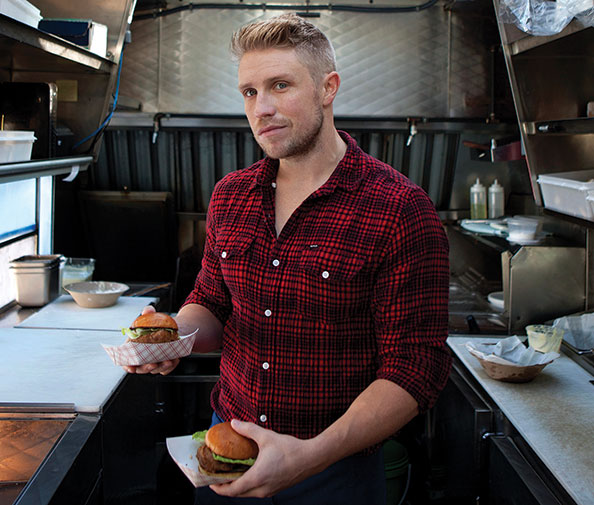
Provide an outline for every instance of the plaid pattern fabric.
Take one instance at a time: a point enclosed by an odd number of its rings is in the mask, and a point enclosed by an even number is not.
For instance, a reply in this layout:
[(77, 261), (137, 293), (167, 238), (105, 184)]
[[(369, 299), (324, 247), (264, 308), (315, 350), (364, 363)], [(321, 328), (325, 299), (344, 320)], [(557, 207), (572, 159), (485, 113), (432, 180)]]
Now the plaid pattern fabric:
[(187, 336), (180, 336), (180, 339), (172, 342), (149, 344), (128, 342), (118, 346), (112, 346), (101, 344), (114, 363), (119, 366), (137, 366), (150, 363), (156, 363), (167, 360), (184, 357), (191, 353), (196, 334), (195, 332)]
[(274, 211), (275, 178), (279, 162), (267, 158), (225, 177), (215, 188), (209, 208), (204, 258), (194, 289), (185, 302), (202, 304), (224, 323), (221, 376), (212, 394), (212, 407), (225, 420), (237, 418), (301, 438), (313, 438), (343, 414), (356, 396), (378, 377), (392, 381), (414, 396), (422, 412), (432, 406), (448, 377), (451, 357), (444, 344), (447, 337), (449, 277), (447, 239), (429, 196), (394, 169), (364, 153), (346, 133), (339, 132), (348, 145), (345, 156), (327, 182), (301, 204), (276, 238)]

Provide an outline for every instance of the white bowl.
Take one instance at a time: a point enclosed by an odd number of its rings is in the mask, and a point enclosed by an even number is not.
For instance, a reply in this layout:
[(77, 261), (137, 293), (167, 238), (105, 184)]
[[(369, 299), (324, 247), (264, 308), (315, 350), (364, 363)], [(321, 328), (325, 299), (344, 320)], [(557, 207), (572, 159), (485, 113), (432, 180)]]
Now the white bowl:
[(73, 298), (78, 305), (85, 308), (99, 308), (108, 307), (114, 305), (120, 296), (130, 288), (126, 284), (107, 281), (88, 281), (69, 284), (63, 287)]

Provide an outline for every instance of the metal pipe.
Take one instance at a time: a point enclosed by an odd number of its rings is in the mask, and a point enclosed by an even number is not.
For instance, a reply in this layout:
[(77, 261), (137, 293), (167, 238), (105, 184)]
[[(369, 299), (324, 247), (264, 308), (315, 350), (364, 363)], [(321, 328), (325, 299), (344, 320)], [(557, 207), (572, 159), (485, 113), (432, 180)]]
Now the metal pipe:
[(225, 3), (217, 4), (213, 3), (201, 4), (195, 4), (191, 3), (185, 5), (163, 10), (156, 10), (148, 14), (135, 15), (133, 20), (143, 20), (161, 17), (188, 10), (192, 11), (202, 9), (229, 9), (252, 10), (275, 10), (304, 11), (308, 13), (321, 10), (366, 13), (394, 13), (417, 12), (434, 6), (438, 0), (430, 0), (419, 5), (392, 7), (373, 7), (346, 5), (334, 5), (330, 4), (320, 5), (312, 5), (307, 3), (304, 5), (281, 5), (261, 3), (257, 4), (237, 4)]

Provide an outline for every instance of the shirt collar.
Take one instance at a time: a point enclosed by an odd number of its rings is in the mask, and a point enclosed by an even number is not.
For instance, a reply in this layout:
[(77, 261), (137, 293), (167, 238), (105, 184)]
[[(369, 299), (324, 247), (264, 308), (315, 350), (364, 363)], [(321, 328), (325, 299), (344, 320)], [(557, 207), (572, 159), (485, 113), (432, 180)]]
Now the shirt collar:
[[(324, 185), (324, 189), (330, 192), (338, 187), (347, 191), (355, 190), (361, 182), (363, 175), (363, 166), (361, 158), (362, 152), (353, 138), (344, 131), (338, 130), (339, 135), (347, 144), (346, 152), (329, 179)], [(255, 184), (266, 186), (272, 185), (276, 177), (279, 163), (277, 159), (266, 157), (261, 160), (255, 179)]]

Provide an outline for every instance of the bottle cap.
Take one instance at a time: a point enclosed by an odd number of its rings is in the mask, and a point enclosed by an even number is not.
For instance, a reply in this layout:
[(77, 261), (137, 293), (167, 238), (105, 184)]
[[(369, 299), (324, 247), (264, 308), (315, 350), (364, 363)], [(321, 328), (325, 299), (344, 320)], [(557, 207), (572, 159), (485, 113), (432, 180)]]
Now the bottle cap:
[(472, 190), (478, 191), (484, 189), (484, 187), (480, 182), (479, 178), (477, 177), (475, 184), (471, 187), (471, 191)]
[(496, 178), (492, 184), (489, 189), (496, 190), (501, 190), (503, 189), (502, 185), (499, 184), (497, 179)]

